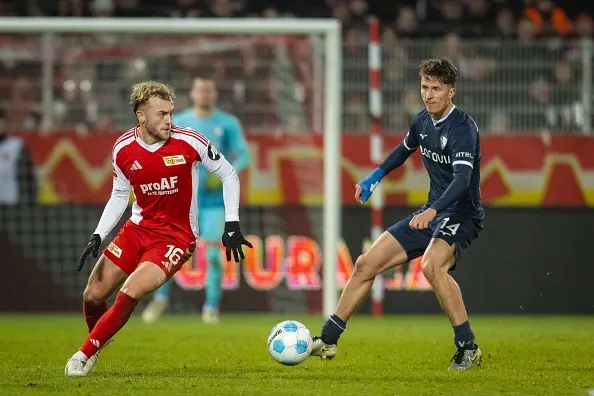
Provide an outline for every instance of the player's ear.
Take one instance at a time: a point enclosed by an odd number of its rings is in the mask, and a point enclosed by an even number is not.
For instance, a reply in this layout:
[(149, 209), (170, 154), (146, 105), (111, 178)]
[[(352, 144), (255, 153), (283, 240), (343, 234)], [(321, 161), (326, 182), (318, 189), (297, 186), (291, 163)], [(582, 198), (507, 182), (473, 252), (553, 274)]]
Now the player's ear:
[(140, 123), (144, 123), (146, 120), (144, 113), (142, 111), (138, 110), (136, 113), (137, 118)]
[(449, 91), (449, 98), (452, 99), (453, 99), (456, 93), (456, 89), (455, 87), (451, 87)]

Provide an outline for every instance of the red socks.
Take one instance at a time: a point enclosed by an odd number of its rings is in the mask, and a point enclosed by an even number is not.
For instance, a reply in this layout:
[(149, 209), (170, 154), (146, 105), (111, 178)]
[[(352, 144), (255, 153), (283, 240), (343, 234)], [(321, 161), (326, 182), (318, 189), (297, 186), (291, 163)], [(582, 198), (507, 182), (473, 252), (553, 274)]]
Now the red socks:
[(94, 354), (122, 328), (128, 320), (137, 304), (139, 302), (121, 291), (117, 293), (115, 301), (112, 307), (101, 316), (80, 349), (89, 359)]
[(89, 303), (83, 303), (83, 311), (85, 319), (88, 329), (89, 333), (92, 331), (98, 321), (101, 317), (108, 309), (108, 305), (107, 300), (101, 304), (97, 305), (87, 304)]

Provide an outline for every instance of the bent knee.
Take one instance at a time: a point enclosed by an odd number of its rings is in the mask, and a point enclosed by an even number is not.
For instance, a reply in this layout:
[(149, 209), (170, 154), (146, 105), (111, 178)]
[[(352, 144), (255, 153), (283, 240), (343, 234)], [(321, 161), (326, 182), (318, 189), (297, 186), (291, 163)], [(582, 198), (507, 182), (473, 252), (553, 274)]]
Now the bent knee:
[(438, 260), (433, 257), (429, 256), (423, 256), (421, 263), (421, 268), (424, 275), (427, 280), (432, 279), (436, 277), (447, 273), (449, 268), (453, 265), (454, 257), (450, 259), (444, 261), (442, 260)]
[(103, 303), (108, 297), (102, 293), (97, 287), (93, 287), (88, 284), (83, 293), (83, 302), (90, 305), (99, 305)]
[(360, 276), (366, 279), (373, 279), (378, 273), (377, 269), (369, 258), (368, 254), (362, 254), (357, 258), (354, 269), (353, 275)]

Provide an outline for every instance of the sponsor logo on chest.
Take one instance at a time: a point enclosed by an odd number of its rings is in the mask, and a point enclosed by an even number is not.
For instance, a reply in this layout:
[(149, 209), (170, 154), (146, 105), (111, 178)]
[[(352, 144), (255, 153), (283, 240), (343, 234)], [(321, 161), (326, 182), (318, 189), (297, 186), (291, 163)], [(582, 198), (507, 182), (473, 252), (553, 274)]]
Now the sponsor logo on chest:
[(172, 155), (174, 156), (169, 156), (163, 157), (164, 162), (166, 166), (174, 166), (179, 165), (186, 164), (185, 156), (181, 155)]
[(444, 164), (450, 164), (451, 160), (449, 155), (441, 154), (426, 148), (422, 146), (420, 146), (420, 150), (422, 155), (432, 161), (437, 163)]
[(169, 195), (177, 193), (180, 190), (176, 187), (178, 180), (178, 176), (174, 176), (170, 177), (164, 177), (159, 181), (151, 183), (140, 184), (140, 188), (142, 193), (148, 195)]

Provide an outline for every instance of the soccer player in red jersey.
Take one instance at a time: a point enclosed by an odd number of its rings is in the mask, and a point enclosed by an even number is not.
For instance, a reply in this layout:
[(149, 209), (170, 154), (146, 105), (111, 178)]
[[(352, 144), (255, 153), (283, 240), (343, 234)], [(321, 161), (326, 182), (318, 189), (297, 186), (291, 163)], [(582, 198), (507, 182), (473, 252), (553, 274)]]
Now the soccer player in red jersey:
[[(130, 190), (134, 192), (135, 200), (132, 207), (132, 215), (102, 254), (92, 271), (83, 294), (83, 311), (90, 334), (80, 348), (67, 362), (64, 373), (68, 376), (86, 376), (95, 366), (99, 352), (126, 323), (140, 299), (157, 289), (174, 275), (192, 255), (199, 234), (197, 203), (199, 163), (222, 180), (225, 208), (225, 227), (222, 238), (228, 260), (244, 258), (242, 245), (253, 247), (242, 235), (239, 225), (239, 209), (240, 187), (238, 176), (234, 169), (215, 147), (200, 133), (188, 128), (181, 128), (171, 125), (175, 96), (172, 88), (159, 82), (150, 81), (137, 84), (133, 87), (130, 102), (139, 124), (116, 140), (112, 153), (113, 171), (113, 189), (97, 227), (81, 256), (78, 271), (82, 268), (91, 252), (96, 259), (103, 241), (120, 219), (128, 205)], [(110, 309), (105, 300), (123, 283)]]

